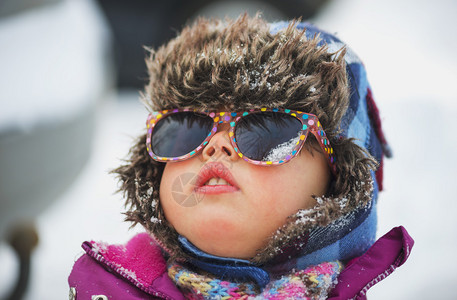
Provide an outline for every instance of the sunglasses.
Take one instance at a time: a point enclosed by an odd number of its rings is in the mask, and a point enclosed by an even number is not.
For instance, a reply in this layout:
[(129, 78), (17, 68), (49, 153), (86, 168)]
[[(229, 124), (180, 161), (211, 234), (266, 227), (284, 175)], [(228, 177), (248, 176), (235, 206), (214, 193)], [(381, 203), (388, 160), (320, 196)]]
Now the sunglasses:
[(328, 161), (331, 171), (336, 175), (333, 150), (325, 133), (318, 119), (315, 115), (293, 110), (274, 108), (261, 108), (238, 112), (220, 112), (204, 111), (193, 109), (176, 109), (154, 112), (149, 115), (147, 122), (147, 150), (153, 159), (160, 162), (169, 162), (186, 160), (196, 155), (205, 147), (216, 132), (219, 124), (224, 123), (231, 124), (228, 133), (231, 144), (238, 156), (249, 163), (266, 166), (273, 165), (279, 165), (287, 162), (297, 155), (303, 146), (310, 132), (314, 135)]

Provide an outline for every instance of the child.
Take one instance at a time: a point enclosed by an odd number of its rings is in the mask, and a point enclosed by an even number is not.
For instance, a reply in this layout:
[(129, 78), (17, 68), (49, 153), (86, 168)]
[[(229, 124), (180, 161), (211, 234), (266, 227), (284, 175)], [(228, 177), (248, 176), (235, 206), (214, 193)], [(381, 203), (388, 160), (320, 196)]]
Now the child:
[(268, 24), (259, 17), (250, 18), (245, 15), (235, 21), (199, 20), (157, 51), (152, 50), (147, 62), (150, 78), (144, 97), (145, 104), (153, 111), (147, 121), (147, 131), (132, 149), (130, 163), (117, 169), (129, 207), (126, 220), (143, 225), (148, 233), (137, 235), (125, 245), (110, 245), (87, 241), (82, 245), (86, 253), (76, 262), (69, 279), (71, 294), (78, 299), (331, 299), (364, 299), (368, 289), (406, 261), (413, 243), (403, 226), (395, 228), (375, 243), (377, 194), (382, 188), (382, 156), (391, 154), (382, 133), (379, 115), (366, 79), (365, 69), (357, 56), (335, 37), (309, 24), (296, 22)]

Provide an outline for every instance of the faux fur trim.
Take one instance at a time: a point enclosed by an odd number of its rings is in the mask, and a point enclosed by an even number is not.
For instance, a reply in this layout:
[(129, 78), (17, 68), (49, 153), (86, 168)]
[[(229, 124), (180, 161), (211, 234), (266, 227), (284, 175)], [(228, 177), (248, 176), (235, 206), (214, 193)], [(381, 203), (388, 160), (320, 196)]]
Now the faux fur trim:
[(356, 184), (356, 188), (352, 191), (358, 194), (339, 197), (315, 197), (317, 203), (312, 209), (300, 210), (295, 214), (289, 217), (285, 225), (278, 229), (270, 238), (266, 246), (258, 251), (256, 255), (251, 260), (251, 262), (261, 265), (270, 261), (278, 255), (283, 253), (283, 250), (290, 246), (300, 248), (296, 243), (314, 229), (318, 227), (323, 227), (328, 225), (332, 222), (350, 213), (354, 208), (351, 202), (355, 199), (360, 199), (357, 203), (358, 207), (364, 207), (369, 203), (372, 197), (373, 187), (373, 182), (371, 177), (363, 181)]
[[(292, 239), (304, 231), (319, 226), (323, 226), (347, 212), (370, 201), (372, 195), (367, 195), (366, 189), (360, 187), (360, 182), (368, 182), (371, 170), (376, 167), (376, 162), (365, 150), (355, 144), (352, 139), (337, 138), (340, 123), (349, 103), (349, 91), (344, 58), (345, 48), (330, 54), (326, 46), (318, 46), (319, 36), (307, 40), (303, 31), (296, 30), (296, 22), (291, 22), (288, 28), (274, 35), (270, 34), (268, 24), (258, 17), (252, 18), (245, 15), (234, 21), (206, 20), (201, 18), (194, 25), (184, 28), (177, 37), (157, 50), (149, 49), (150, 53), (147, 62), (150, 80), (141, 99), (149, 109), (156, 110), (183, 107), (208, 109), (239, 110), (263, 107), (280, 107), (304, 111), (318, 116), (334, 149), (338, 173), (326, 198), (330, 199), (317, 206), (311, 222), (299, 227), (292, 226), (294, 217), (280, 231)], [(178, 234), (166, 220), (159, 199), (159, 188), (164, 164), (152, 160), (147, 153), (144, 134), (133, 147), (128, 162), (115, 170), (122, 184), (120, 189), (126, 194), (126, 220), (143, 225), (170, 254), (172, 259), (187, 257), (179, 248), (177, 240)], [(280, 240), (274, 235), (265, 249), (260, 249), (253, 261), (260, 264), (271, 258)], [(345, 210), (336, 209), (334, 199), (348, 199)]]
[(296, 30), (296, 22), (291, 22), (288, 28), (274, 35), (270, 34), (269, 25), (259, 18), (250, 18), (245, 15), (236, 20), (223, 22), (219, 20), (211, 21), (201, 19), (192, 26), (184, 28), (179, 36), (157, 50), (149, 49), (150, 53), (147, 63), (150, 80), (143, 97), (143, 102), (152, 110), (158, 110), (187, 107), (205, 109), (243, 110), (261, 107), (281, 107), (315, 113), (328, 132), (336, 134), (348, 104), (348, 86), (344, 59), (345, 51), (344, 47), (335, 53), (329, 53), (327, 46), (319, 47), (319, 36), (309, 40), (305, 36), (305, 31)]

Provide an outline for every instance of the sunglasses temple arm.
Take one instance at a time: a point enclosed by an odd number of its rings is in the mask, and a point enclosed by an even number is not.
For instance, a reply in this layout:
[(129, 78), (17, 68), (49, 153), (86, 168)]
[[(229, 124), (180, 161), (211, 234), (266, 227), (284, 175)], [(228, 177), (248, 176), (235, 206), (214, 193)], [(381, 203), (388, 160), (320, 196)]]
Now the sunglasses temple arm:
[[(336, 166), (334, 162), (332, 163), (330, 154), (327, 152), (326, 147), (323, 143), (322, 141), (323, 137), (322, 137), (318, 134), (318, 130), (320, 130), (316, 127), (317, 128), (312, 128), (310, 131), (314, 136), (319, 144), (327, 160), (327, 162), (332, 173), (335, 177), (337, 175), (336, 168)], [(324, 133), (325, 136), (324, 137), (327, 141), (327, 146), (329, 149), (333, 149), (328, 139)]]

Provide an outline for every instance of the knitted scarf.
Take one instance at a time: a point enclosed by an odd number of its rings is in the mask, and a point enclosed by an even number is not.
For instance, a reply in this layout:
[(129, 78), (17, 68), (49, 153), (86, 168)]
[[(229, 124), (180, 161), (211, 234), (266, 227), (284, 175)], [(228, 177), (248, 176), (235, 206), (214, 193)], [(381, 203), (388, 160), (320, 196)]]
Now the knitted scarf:
[(204, 252), (197, 248), (184, 237), (180, 235), (179, 240), (181, 247), (191, 258), (185, 262), (174, 262), (168, 265), (168, 274), (188, 299), (253, 299), (257, 297), (261, 299), (325, 299), (330, 289), (335, 285), (342, 266), (339, 261), (325, 262), (314, 266), (303, 268), (289, 268), (279, 275), (269, 269), (260, 268), (249, 261), (241, 259), (218, 257)]
[(262, 289), (256, 284), (252, 282), (231, 282), (218, 279), (215, 275), (178, 264), (173, 264), (168, 267), (168, 274), (182, 292), (186, 298), (191, 299), (276, 299), (326, 299), (329, 291), (337, 282), (337, 278), (343, 266), (337, 260), (336, 262), (327, 262), (298, 271), (294, 271), (277, 279), (273, 280)]

